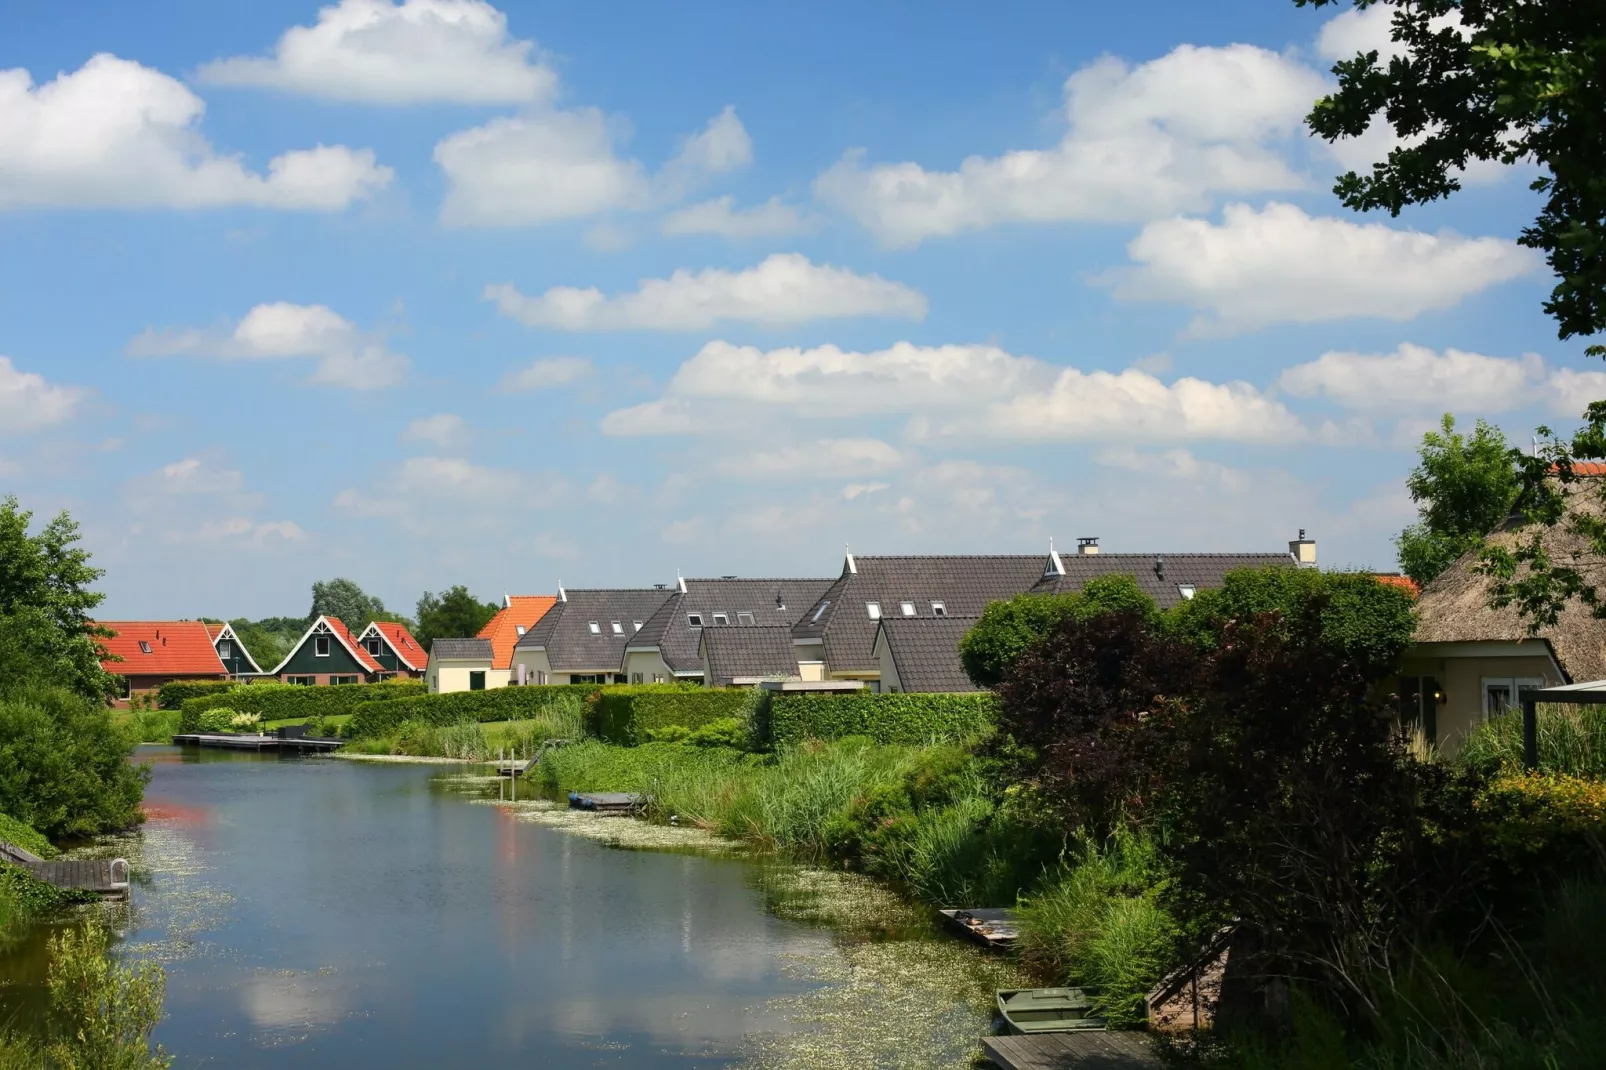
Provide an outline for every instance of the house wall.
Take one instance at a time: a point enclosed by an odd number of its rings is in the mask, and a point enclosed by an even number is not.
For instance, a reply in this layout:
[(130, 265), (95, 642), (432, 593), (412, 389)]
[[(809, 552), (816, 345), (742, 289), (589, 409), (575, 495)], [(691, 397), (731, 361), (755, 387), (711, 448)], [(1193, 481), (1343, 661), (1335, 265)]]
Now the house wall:
[(393, 674), (399, 678), (417, 678), (423, 676), (423, 671), (410, 668), (401, 660), (392, 647), (388, 638), (383, 636), (378, 655), (371, 655), (387, 674)]
[(874, 689), (881, 692), (900, 692), (904, 690), (896, 670), (889, 644), (883, 638), (877, 638), (876, 653), (880, 666), (880, 677)]
[(118, 708), (128, 708), (131, 704), (131, 698), (135, 696), (148, 697), (154, 700), (157, 691), (163, 684), (177, 680), (202, 680), (213, 679), (220, 680), (225, 678), (223, 674), (207, 674), (186, 673), (174, 674), (126, 675), (129, 693), (128, 697), (118, 697), (113, 700), (113, 707)]
[[(338, 638), (330, 635), (330, 653), (326, 656), (318, 656), (314, 653), (316, 636), (308, 636), (303, 644), (293, 652), (278, 674), (280, 678), (310, 675), (324, 677), (331, 675), (357, 675), (364, 680), (368, 679), (369, 671), (350, 654)], [(327, 683), (327, 679), (319, 679), (319, 685)]]
[(1437, 746), (1446, 754), (1453, 754), (1463, 739), (1486, 719), (1483, 710), (1483, 679), (1488, 678), (1516, 678), (1525, 677), (1543, 679), (1546, 686), (1559, 686), (1566, 682), (1552, 658), (1547, 653), (1535, 655), (1414, 657), (1408, 654), (1402, 665), (1402, 675), (1434, 677), (1445, 699), (1437, 708)]
[(623, 669), (629, 683), (644, 683), (644, 684), (673, 682), (676, 678), (657, 649), (647, 651), (626, 652)]
[(489, 690), (506, 686), (510, 683), (509, 669), (491, 669), (490, 660), (476, 662), (449, 662), (429, 667), (425, 676), (430, 693), (450, 693), (470, 690), (469, 673), (476, 671), (485, 672), (485, 688)]
[(257, 671), (243, 654), (240, 642), (236, 639), (225, 639), (214, 640), (214, 649), (218, 650), (224, 642), (230, 645), (230, 658), (219, 658), (230, 675), (255, 674)]

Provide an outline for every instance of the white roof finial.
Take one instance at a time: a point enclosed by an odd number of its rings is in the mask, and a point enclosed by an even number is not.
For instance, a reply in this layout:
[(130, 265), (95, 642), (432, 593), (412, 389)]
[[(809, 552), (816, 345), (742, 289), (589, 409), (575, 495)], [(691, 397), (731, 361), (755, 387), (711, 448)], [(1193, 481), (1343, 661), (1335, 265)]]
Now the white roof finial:
[(566, 602), (567, 600), (566, 592), (560, 580), (558, 586), (558, 600), (561, 602)]
[(510, 608), (511, 604), (510, 597), (508, 593), (504, 591), (503, 609)]
[(850, 545), (845, 542), (845, 564), (846, 570), (850, 573), (856, 574), (856, 563), (852, 554)]
[(1048, 560), (1045, 567), (1045, 575), (1065, 575), (1066, 571), (1062, 560), (1054, 548), (1053, 537), (1049, 536), (1049, 551)]
[(680, 593), (687, 593), (687, 588), (683, 577), (680, 570), (677, 567), (677, 588)]

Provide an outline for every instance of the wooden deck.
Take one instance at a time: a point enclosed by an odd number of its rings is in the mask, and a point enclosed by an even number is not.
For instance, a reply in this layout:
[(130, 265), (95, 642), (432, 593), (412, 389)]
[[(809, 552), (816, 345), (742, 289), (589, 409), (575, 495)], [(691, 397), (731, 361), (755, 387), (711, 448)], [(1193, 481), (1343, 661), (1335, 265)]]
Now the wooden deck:
[(26, 870), (37, 878), (58, 888), (93, 892), (107, 898), (129, 898), (128, 863), (123, 859), (103, 860), (43, 860), (22, 848), (0, 841), (0, 861), (12, 863)]
[(1150, 1040), (1140, 1032), (1083, 1032), (1042, 1034), (1030, 1036), (1000, 1036), (983, 1038), (983, 1044), (987, 1057), (1003, 1070), (1155, 1070), (1163, 1065), (1154, 1052)]
[(173, 745), (262, 751), (267, 750), (283, 750), (297, 752), (323, 752), (336, 750), (343, 745), (342, 741), (301, 737), (282, 738), (277, 736), (191, 733), (173, 735)]

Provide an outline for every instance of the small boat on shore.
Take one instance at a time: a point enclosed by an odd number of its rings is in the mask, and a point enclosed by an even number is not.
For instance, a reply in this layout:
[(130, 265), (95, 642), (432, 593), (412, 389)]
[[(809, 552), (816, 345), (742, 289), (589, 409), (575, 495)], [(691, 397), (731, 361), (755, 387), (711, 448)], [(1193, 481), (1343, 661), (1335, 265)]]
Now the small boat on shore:
[(1090, 1014), (1094, 1002), (1083, 989), (1071, 987), (997, 991), (997, 1008), (1006, 1034), (1032, 1034), (1106, 1029), (1105, 1020)]
[(954, 927), (967, 936), (991, 948), (1006, 949), (1013, 946), (1018, 937), (1015, 911), (1008, 908), (971, 908), (967, 909), (942, 909), (937, 912)]
[(569, 805), (571, 809), (604, 813), (634, 813), (644, 808), (646, 804), (646, 797), (632, 793), (576, 793), (572, 792), (568, 794)]

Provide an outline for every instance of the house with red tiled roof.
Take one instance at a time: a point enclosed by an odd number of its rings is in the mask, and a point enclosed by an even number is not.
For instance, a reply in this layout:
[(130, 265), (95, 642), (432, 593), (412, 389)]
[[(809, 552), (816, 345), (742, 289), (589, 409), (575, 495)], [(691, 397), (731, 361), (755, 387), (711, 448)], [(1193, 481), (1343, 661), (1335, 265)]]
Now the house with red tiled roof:
[(164, 683), (179, 679), (226, 679), (229, 673), (217, 653), (207, 626), (199, 621), (99, 621), (97, 625), (114, 633), (97, 640), (107, 656), (102, 661), (102, 669), (123, 679), (118, 705), (127, 705), (131, 697), (150, 695)]
[(430, 649), (426, 678), (430, 691), (439, 693), (501, 687), (514, 682), (512, 665), (515, 647), (521, 638), (557, 604), (557, 597), (547, 595), (525, 596), (504, 595), (503, 605), (473, 638), (442, 638), (435, 640)]
[(252, 677), (264, 675), (263, 670), (237, 635), (231, 625), (226, 623), (206, 623), (206, 628), (219, 659), (231, 677), (237, 678)]
[(398, 622), (374, 621), (369, 624), (357, 638), (359, 644), (375, 662), (379, 664), (384, 675), (402, 678), (418, 678), (423, 676), (427, 660), (427, 653), (404, 625)]
[(284, 659), (269, 674), (284, 682), (314, 686), (351, 683), (374, 682), (390, 674), (364, 647), (338, 617), (319, 616), (291, 649)]
[(515, 596), (504, 595), (503, 606), (477, 634), (476, 638), (490, 639), (492, 646), (491, 670), (510, 671), (517, 642), (557, 604), (555, 595)]

